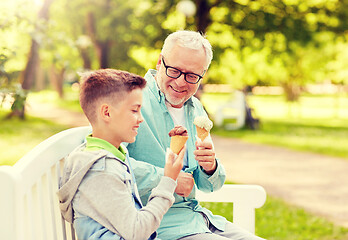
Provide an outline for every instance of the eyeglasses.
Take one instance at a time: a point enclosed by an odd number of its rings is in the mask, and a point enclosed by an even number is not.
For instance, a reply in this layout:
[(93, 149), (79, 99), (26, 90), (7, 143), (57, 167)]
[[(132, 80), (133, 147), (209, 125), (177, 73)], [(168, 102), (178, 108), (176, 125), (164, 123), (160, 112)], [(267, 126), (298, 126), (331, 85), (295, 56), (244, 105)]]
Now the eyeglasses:
[(186, 73), (174, 67), (168, 66), (165, 63), (163, 58), (162, 56), (162, 61), (164, 66), (166, 69), (166, 75), (169, 77), (177, 79), (178, 78), (183, 74), (184, 74), (184, 77), (185, 81), (191, 84), (195, 84), (199, 82), (203, 77), (206, 71), (204, 70), (203, 74), (202, 76), (194, 73)]

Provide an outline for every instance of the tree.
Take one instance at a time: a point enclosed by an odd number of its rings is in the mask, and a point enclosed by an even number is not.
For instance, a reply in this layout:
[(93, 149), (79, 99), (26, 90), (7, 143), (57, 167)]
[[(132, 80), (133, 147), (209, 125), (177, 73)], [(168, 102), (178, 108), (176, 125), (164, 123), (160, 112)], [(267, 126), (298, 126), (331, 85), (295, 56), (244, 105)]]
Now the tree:
[[(130, 0), (126, 1), (116, 0), (57, 0), (52, 3), (50, 18), (47, 25), (36, 25), (34, 39), (37, 39), (38, 33), (43, 33), (45, 41), (33, 42), (32, 61), (29, 61), (22, 76), (23, 81), (28, 87), (36, 69), (30, 66), (40, 57), (41, 68), (51, 69), (55, 76), (57, 89), (62, 92), (62, 85), (67, 72), (110, 67), (126, 70), (143, 75), (148, 68), (154, 67), (161, 47), (166, 36), (173, 31), (184, 28), (206, 32), (214, 50), (214, 59), (205, 80), (212, 83), (228, 83), (241, 89), (246, 85), (282, 85), (287, 92), (288, 99), (296, 99), (294, 88), (298, 89), (309, 81), (323, 81), (328, 74), (334, 79), (340, 79), (332, 73), (337, 71), (339, 65), (333, 67), (335, 62), (345, 58), (339, 52), (326, 55), (331, 58), (320, 57), (320, 51), (327, 49), (318, 37), (325, 32), (334, 33), (330, 41), (336, 41), (337, 36), (345, 34), (348, 2), (338, 0), (305, 2), (300, 0), (290, 1), (253, 0), (237, 1), (207, 0), (193, 0), (196, 6), (196, 16), (185, 18), (175, 7), (180, 0)], [(346, 45), (346, 40), (342, 40), (341, 47)], [(309, 57), (315, 57), (312, 62)], [(40, 52), (34, 50), (40, 48)]]
[[(36, 72), (38, 68), (39, 60), (39, 52), (40, 42), (34, 32), (31, 44), (30, 50), (28, 56), (27, 63), (25, 68), (22, 72), (20, 76), (20, 80), (23, 91), (25, 93), (30, 90), (35, 80)], [(14, 97), (14, 101), (11, 108), (12, 112), (8, 116), (9, 118), (14, 117), (18, 117), (24, 120), (25, 106), (26, 98), (26, 94), (16, 94)], [(43, 30), (44, 23), (48, 21), (49, 15), (49, 9), (51, 4), (54, 0), (45, 0), (43, 5), (41, 9), (38, 14), (38, 24), (35, 30), (37, 34), (42, 34)]]
[(8, 101), (8, 97), (12, 97), (16, 95), (24, 95), (21, 87), (14, 83), (12, 81), (18, 77), (18, 72), (14, 71), (11, 72), (7, 71), (5, 66), (6, 64), (13, 55), (14, 53), (8, 49), (4, 48), (3, 47), (1, 55), (0, 56), (0, 87), (1, 85), (0, 92), (0, 108), (4, 103), (4, 102)]
[[(200, 8), (209, 9), (208, 24), (207, 31), (214, 48), (214, 63), (210, 71), (209, 82), (218, 82), (227, 77), (225, 81), (238, 86), (251, 84), (276, 85), (283, 86), (288, 100), (296, 100), (299, 93), (298, 89), (308, 81), (312, 81), (308, 73), (308, 67), (303, 66), (303, 62), (309, 62), (307, 57), (310, 52), (305, 49), (309, 48), (314, 52), (322, 46), (316, 39), (317, 34), (329, 31), (339, 35), (344, 33), (348, 15), (346, 10), (348, 3), (344, 1), (314, 1), (310, 2), (296, 1), (265, 1), (212, 1), (202, 4), (201, 0), (196, 2), (200, 14)], [(313, 67), (311, 73), (322, 70)], [(209, 3), (215, 7), (205, 8)]]

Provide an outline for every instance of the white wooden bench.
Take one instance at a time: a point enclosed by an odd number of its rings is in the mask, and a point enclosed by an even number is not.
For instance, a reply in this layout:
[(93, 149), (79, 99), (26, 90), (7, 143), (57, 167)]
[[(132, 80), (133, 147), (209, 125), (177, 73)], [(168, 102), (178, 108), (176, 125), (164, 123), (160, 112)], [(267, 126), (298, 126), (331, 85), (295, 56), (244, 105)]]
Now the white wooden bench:
[(229, 101), (225, 103), (220, 105), (217, 109), (214, 115), (214, 124), (219, 127), (223, 127), (228, 130), (236, 130), (241, 128), (245, 125), (246, 113), (246, 106), (244, 93), (241, 91), (235, 90), (231, 95), (231, 99), (229, 99)]
[[(0, 233), (1, 239), (12, 240), (24, 240), (28, 239), (35, 240), (57, 240), (76, 239), (73, 227), (62, 219), (59, 208), (59, 202), (56, 193), (58, 189), (58, 183), (63, 167), (65, 158), (73, 149), (84, 141), (85, 137), (90, 131), (90, 127), (79, 127), (63, 131), (47, 139), (34, 148), (22, 158), (13, 166), (0, 166)], [(261, 207), (264, 203), (266, 199), (266, 193), (262, 187), (254, 185), (224, 185), (222, 189), (213, 193), (208, 194), (199, 192), (198, 197), (199, 201), (216, 202), (233, 202), (233, 221), (248, 230), (254, 233), (255, 221), (255, 208)]]

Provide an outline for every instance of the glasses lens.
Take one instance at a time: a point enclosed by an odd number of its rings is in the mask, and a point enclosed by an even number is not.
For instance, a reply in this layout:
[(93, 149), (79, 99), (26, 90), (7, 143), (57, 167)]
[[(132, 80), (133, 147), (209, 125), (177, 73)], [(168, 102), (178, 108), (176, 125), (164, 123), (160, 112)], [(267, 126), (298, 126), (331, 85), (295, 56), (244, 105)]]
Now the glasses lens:
[(186, 80), (189, 82), (196, 83), (199, 79), (200, 77), (198, 75), (192, 74), (187, 74), (186, 76)]
[(182, 73), (178, 70), (174, 68), (168, 67), (167, 70), (167, 75), (171, 77), (176, 78), (180, 76), (181, 74)]

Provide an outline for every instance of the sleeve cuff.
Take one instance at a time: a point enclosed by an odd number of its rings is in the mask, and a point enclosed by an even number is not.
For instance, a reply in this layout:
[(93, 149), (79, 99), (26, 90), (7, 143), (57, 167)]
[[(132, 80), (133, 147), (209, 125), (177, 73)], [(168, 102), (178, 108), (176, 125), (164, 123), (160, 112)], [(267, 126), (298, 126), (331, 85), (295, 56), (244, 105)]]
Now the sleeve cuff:
[(219, 178), (220, 172), (221, 164), (219, 160), (219, 159), (216, 158), (216, 168), (213, 174), (210, 174), (212, 175), (206, 173), (203, 168), (200, 168), (200, 169), (204, 174), (207, 179), (211, 182), (212, 182), (216, 179)]
[(172, 203), (174, 203), (175, 199), (173, 194), (177, 185), (176, 181), (175, 181), (169, 177), (165, 176), (163, 176), (160, 181), (157, 187), (153, 189), (151, 194), (149, 200), (153, 198), (154, 197), (160, 197), (168, 199)]

